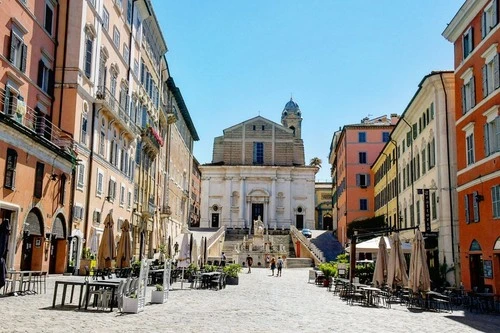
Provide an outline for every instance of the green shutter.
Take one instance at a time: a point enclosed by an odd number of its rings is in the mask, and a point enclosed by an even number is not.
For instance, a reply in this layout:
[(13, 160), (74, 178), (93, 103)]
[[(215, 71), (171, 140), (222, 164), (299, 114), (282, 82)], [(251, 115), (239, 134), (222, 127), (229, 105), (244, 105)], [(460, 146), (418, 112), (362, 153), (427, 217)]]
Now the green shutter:
[(26, 44), (22, 44), (22, 57), (20, 70), (24, 73), (26, 72), (27, 56), (27, 46)]

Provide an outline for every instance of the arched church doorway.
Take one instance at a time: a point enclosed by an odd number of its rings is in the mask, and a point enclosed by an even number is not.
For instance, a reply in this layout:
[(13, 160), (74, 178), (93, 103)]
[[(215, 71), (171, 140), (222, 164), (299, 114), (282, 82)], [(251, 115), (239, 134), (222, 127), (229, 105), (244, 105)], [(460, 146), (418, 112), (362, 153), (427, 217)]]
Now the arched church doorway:
[(50, 254), (49, 269), (49, 273), (53, 274), (56, 273), (64, 273), (64, 263), (67, 243), (66, 242), (66, 233), (65, 220), (63, 214), (58, 214), (56, 218), (53, 223), (52, 230), (50, 236)]
[(33, 208), (29, 213), (24, 224), (23, 235), (23, 241), (21, 259), (21, 270), (41, 270), (42, 266), (43, 246), (43, 219), (41, 213), (37, 208)]
[(331, 216), (330, 215), (327, 215), (323, 216), (323, 229), (326, 230), (333, 230), (333, 220)]

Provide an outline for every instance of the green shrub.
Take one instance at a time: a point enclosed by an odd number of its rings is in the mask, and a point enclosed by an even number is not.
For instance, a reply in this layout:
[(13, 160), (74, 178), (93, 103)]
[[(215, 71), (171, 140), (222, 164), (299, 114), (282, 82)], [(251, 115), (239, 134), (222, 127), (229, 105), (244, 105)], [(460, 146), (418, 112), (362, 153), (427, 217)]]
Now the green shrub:
[(223, 271), (229, 277), (236, 278), (241, 271), (242, 270), (242, 266), (239, 264), (234, 263), (232, 264), (231, 264), (224, 266)]

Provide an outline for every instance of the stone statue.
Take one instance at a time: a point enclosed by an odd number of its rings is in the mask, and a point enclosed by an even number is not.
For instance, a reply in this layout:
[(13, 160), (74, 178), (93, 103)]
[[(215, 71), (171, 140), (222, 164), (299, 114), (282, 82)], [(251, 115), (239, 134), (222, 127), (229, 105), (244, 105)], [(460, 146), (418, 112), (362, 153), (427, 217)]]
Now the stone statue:
[(261, 219), (261, 216), (259, 215), (257, 220), (254, 220), (254, 236), (263, 236), (265, 228), (264, 229), (264, 224)]

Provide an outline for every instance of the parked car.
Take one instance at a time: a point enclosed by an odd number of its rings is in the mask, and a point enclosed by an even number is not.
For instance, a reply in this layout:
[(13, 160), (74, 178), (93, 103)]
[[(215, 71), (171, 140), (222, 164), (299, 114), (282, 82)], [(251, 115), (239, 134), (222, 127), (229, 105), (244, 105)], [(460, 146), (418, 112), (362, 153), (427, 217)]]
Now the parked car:
[(309, 229), (302, 229), (302, 231), (301, 231), (303, 235), (307, 238), (311, 238), (312, 236), (312, 231)]

